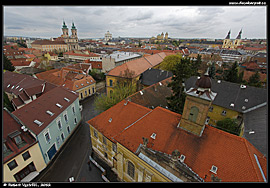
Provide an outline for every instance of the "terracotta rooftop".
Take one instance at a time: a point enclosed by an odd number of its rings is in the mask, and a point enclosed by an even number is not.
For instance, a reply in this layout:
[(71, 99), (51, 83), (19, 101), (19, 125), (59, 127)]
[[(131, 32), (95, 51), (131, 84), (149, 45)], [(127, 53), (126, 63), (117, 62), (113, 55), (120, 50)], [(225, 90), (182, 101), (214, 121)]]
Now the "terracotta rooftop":
[(121, 65), (116, 67), (110, 71), (109, 71), (107, 75), (112, 76), (122, 77), (122, 74), (124, 74), (125, 70), (128, 70), (135, 73), (134, 74), (133, 77), (135, 77), (139, 75), (148, 69), (153, 67), (161, 63), (166, 56), (167, 55), (163, 52), (149, 56), (143, 57), (138, 59), (132, 60)]
[[(6, 110), (3, 110), (3, 128), (2, 126), (3, 134), (3, 140), (5, 144), (9, 150), (7, 153), (4, 153), (3, 157), (4, 162), (6, 162), (15, 156), (23, 151), (31, 145), (35, 143), (36, 142), (34, 138), (27, 132), (24, 132), (21, 128), (22, 125), (17, 122)], [(20, 145), (23, 147), (18, 147), (14, 139), (15, 135), (20, 135), (21, 139), (23, 140), (25, 145)]]
[[(124, 106), (125, 100), (124, 100), (88, 122), (109, 139), (122, 145), (134, 153), (143, 142), (142, 136), (149, 139), (147, 147), (164, 153), (171, 154), (176, 149), (186, 157), (184, 163), (202, 178), (206, 181), (211, 181), (212, 174), (220, 178), (224, 182), (251, 182), (264, 181), (263, 175), (267, 178), (266, 167), (267, 159), (252, 145), (245, 139), (206, 125), (203, 133), (201, 137), (195, 135), (177, 127), (177, 125), (181, 119), (181, 115), (170, 111), (161, 107), (157, 107), (153, 110), (138, 106), (131, 102)], [(216, 174), (210, 171), (213, 165), (218, 168)], [(155, 139), (151, 138), (152, 133), (156, 134)], [(110, 117), (112, 120), (110, 125), (109, 121)], [(261, 166), (262, 171), (259, 170)]]
[(36, 74), (37, 78), (41, 79), (42, 80), (47, 81), (56, 85), (65, 87), (73, 91), (75, 91), (82, 88), (95, 83), (96, 81), (90, 75), (86, 74), (81, 70), (79, 70), (71, 68), (64, 67), (60, 69), (54, 69), (40, 73)]

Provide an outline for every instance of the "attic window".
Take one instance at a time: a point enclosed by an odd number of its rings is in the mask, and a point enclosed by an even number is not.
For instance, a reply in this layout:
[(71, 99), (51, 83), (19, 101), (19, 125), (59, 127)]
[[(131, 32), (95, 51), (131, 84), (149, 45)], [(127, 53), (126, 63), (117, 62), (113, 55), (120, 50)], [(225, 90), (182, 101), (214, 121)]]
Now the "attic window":
[(89, 84), (88, 80), (87, 83), (88, 84)]
[(74, 85), (77, 87), (78, 89), (78, 85)]
[(45, 122), (41, 122), (38, 120), (34, 120), (34, 124), (35, 123), (39, 126), (40, 126)]
[(14, 89), (18, 89), (20, 87), (18, 86)]
[(22, 91), (24, 89), (22, 88), (21, 87), (19, 91)]
[(143, 95), (143, 93), (144, 92), (140, 91), (140, 94)]
[(162, 86), (162, 84), (163, 83), (159, 82), (159, 85)]
[(218, 80), (217, 83), (221, 83), (221, 80)]
[(7, 88), (11, 87), (10, 86), (10, 84), (8, 84)]
[(216, 174), (217, 174), (217, 169), (219, 169), (215, 166), (213, 164), (210, 171)]
[(56, 106), (60, 108), (64, 107), (58, 103), (56, 103)]
[(181, 161), (179, 162), (184, 162), (185, 158), (184, 154), (183, 156), (182, 154), (179, 159)]
[(83, 82), (81, 85), (83, 86)]
[(55, 115), (54, 114), (54, 113), (48, 110), (45, 112), (51, 116)]
[(68, 98), (64, 97), (64, 101), (65, 99), (68, 103), (70, 100)]
[(234, 107), (234, 103), (232, 103), (231, 102), (230, 107)]
[(245, 99), (245, 102), (248, 102), (248, 99)]
[(112, 118), (111, 117), (108, 121), (111, 123), (112, 122)]
[(152, 133), (152, 135), (150, 137), (153, 139), (157, 138), (156, 137), (156, 133)]
[(244, 106), (242, 106), (242, 110), (245, 110), (247, 108)]

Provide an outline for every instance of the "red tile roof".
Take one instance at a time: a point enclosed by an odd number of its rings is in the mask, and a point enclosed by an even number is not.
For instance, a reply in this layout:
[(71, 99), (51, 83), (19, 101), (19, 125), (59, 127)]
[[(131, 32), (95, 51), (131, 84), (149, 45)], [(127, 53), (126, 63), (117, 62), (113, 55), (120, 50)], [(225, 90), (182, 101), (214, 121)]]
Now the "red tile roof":
[[(184, 162), (196, 173), (207, 181), (211, 181), (212, 174), (220, 178), (224, 182), (251, 182), (264, 181), (258, 165), (255, 158), (254, 153), (258, 158), (261, 166), (266, 177), (266, 158), (252, 145), (245, 139), (225, 132), (206, 125), (203, 134), (199, 137), (177, 127), (181, 117), (181, 115), (162, 108), (158, 107), (151, 111), (148, 108), (146, 111), (138, 110), (138, 106), (134, 107), (134, 103), (130, 102), (125, 106), (123, 101), (113, 107), (88, 122), (108, 138), (118, 142), (134, 153), (143, 142), (142, 137), (149, 138), (148, 147), (169, 154), (177, 148), (186, 158)], [(218, 167), (217, 174), (210, 172), (212, 165)], [(155, 139), (150, 138), (153, 132), (157, 134)], [(107, 121), (112, 117), (112, 125)], [(134, 117), (132, 113), (137, 113)]]
[(162, 62), (164, 57), (166, 57), (166, 55), (163, 51), (162, 53), (155, 54), (150, 56), (146, 56), (138, 59), (132, 60), (121, 65), (116, 67), (110, 71), (109, 71), (107, 75), (121, 77), (121, 74), (125, 74), (123, 73), (127, 70), (134, 72), (133, 78), (139, 75), (145, 71), (149, 68), (151, 68), (161, 63)]
[[(40, 97), (33, 101), (27, 104), (23, 107), (13, 112), (13, 114), (25, 124), (25, 126), (35, 133), (37, 135), (45, 128), (60, 114), (78, 98), (78, 94), (75, 94), (68, 90), (62, 87), (55, 87), (55, 88), (40, 96)], [(38, 120), (44, 123), (40, 126), (36, 125), (33, 120)], [(55, 115), (51, 116), (45, 112), (48, 110), (54, 113), (54, 114)], [(55, 103), (58, 103), (64, 107), (61, 108), (57, 107)], [(69, 102), (64, 99), (64, 97), (68, 98), (70, 100)]]
[[(6, 146), (13, 152), (3, 158), (4, 162), (6, 162), (15, 156), (23, 151), (31, 145), (35, 143), (36, 142), (34, 138), (27, 132), (22, 131), (21, 126), (19, 123), (17, 123), (15, 119), (5, 110), (3, 110), (3, 141), (4, 139)], [(19, 149), (15, 142), (9, 135), (10, 135), (15, 132), (15, 131), (19, 133), (21, 137), (26, 144), (20, 148)]]

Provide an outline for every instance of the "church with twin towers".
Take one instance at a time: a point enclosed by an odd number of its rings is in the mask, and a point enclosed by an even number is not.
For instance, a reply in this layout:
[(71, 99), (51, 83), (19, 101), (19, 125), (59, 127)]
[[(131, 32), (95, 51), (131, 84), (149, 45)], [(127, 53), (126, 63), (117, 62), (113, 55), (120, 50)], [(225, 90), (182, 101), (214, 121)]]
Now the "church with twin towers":
[(75, 26), (74, 22), (72, 22), (71, 31), (71, 35), (69, 35), (68, 28), (64, 20), (63, 22), (62, 29), (62, 33), (61, 37), (65, 42), (68, 46), (68, 51), (74, 50), (78, 50), (79, 48), (78, 42), (77, 29)]

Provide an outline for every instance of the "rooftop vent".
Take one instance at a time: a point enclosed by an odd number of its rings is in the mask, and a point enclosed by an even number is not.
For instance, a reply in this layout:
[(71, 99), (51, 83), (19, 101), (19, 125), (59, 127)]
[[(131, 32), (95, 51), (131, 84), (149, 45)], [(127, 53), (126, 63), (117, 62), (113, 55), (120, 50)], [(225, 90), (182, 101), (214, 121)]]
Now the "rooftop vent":
[(213, 164), (210, 171), (216, 174), (217, 173), (217, 169), (219, 169), (215, 166)]
[(54, 113), (48, 110), (45, 112), (51, 116), (55, 115), (54, 114)]
[(177, 159), (181, 162), (184, 162), (185, 158), (185, 157), (186, 156), (182, 155)]
[(56, 103), (56, 106), (60, 108), (64, 107), (58, 103)]
[(156, 137), (156, 133), (152, 133), (152, 135), (150, 137), (153, 139), (157, 138)]
[(38, 120), (34, 120), (34, 124), (35, 123), (39, 126), (40, 126), (45, 122), (41, 122)]
[(64, 97), (64, 100), (68, 102), (70, 101), (68, 98)]
[(111, 117), (108, 121), (111, 123), (112, 122), (112, 118)]
[(242, 110), (245, 110), (247, 108), (244, 106), (242, 106)]
[(240, 85), (241, 90), (242, 89), (245, 89), (246, 87), (246, 85)]

